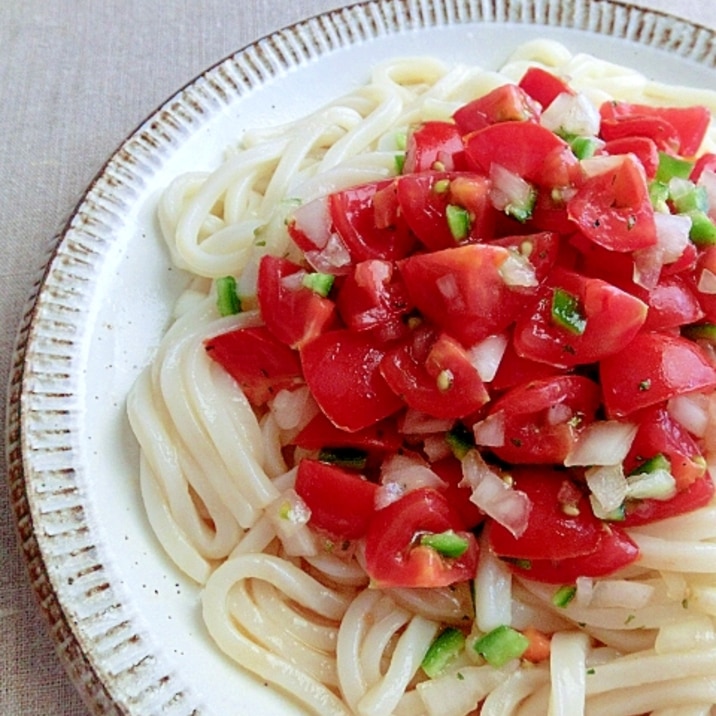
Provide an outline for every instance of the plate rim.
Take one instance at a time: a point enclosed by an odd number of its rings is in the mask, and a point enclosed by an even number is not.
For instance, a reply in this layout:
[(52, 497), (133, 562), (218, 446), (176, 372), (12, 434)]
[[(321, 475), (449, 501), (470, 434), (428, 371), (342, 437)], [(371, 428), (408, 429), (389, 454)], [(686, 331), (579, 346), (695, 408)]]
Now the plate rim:
[[(82, 398), (60, 390), (56, 402), (48, 398), (45, 409), (33, 402), (34, 368), (29, 362), (43, 337), (41, 324), (59, 306), (80, 316), (76, 295), (60, 292), (51, 280), (58, 269), (87, 282), (83, 262), (103, 261), (113, 230), (93, 227), (93, 212), (100, 211), (112, 216), (131, 199), (147, 172), (153, 172), (180, 142), (214, 116), (211, 109), (243, 100), (263, 84), (294, 68), (359, 42), (402, 31), (417, 32), (443, 25), (513, 22), (539, 26), (538, 18), (550, 20), (549, 25), (613, 36), (616, 23), (627, 21), (648, 29), (645, 36), (635, 29), (616, 37), (657, 49), (663, 39), (678, 30), (682, 40), (668, 48), (683, 58), (711, 68), (716, 66), (715, 42), (716, 30), (660, 11), (617, 0), (423, 0), (366, 0), (314, 15), (268, 33), (223, 58), (192, 78), (147, 116), (124, 138), (91, 180), (61, 228), (49, 242), (42, 263), (25, 303), (12, 351), (7, 394), (5, 444), (11, 508), (30, 583), (60, 659), (84, 701), (93, 714), (150, 714), (158, 704), (165, 714), (199, 713), (193, 697), (164, 664), (146, 663), (146, 638), (130, 629), (119, 637), (123, 649), (138, 639), (140, 646), (131, 648), (133, 679), (140, 678), (141, 688), (130, 695), (121, 675), (109, 675), (92, 654), (92, 640), (74, 609), (62, 601), (59, 582), (68, 578), (60, 572), (49, 545), (67, 532), (41, 532), (47, 518), (33, 485), (39, 478), (36, 449), (27, 442), (34, 425), (27, 413), (41, 409), (55, 415), (67, 408), (61, 401)], [(100, 558), (105, 546), (93, 544), (91, 530), (83, 515), (84, 497), (72, 481), (72, 431), (68, 427), (62, 458), (52, 469), (66, 470), (69, 482), (61, 491), (75, 541), (73, 551), (81, 556), (72, 564), (97, 600), (98, 609), (117, 608), (120, 625), (123, 605), (114, 603), (113, 584), (118, 579), (109, 561)], [(72, 366), (73, 341), (58, 328), (54, 368)], [(60, 375), (59, 387), (72, 388)]]

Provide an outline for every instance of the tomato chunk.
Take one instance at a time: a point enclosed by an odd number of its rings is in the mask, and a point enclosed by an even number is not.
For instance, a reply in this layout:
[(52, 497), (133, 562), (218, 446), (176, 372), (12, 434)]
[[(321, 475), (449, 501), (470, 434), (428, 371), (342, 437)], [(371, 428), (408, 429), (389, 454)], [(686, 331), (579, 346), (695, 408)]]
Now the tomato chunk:
[(324, 333), (302, 347), (300, 353), (305, 379), (318, 405), (331, 422), (341, 429), (353, 432), (368, 427), (400, 409), (403, 403), (388, 386), (380, 373), (379, 366), (385, 354), (385, 349), (377, 345), (367, 336), (344, 329)]
[[(366, 569), (374, 585), (380, 588), (397, 587), (440, 587), (472, 579), (477, 570), (478, 548), (474, 534), (465, 531), (458, 515), (450, 506), (445, 496), (436, 490), (428, 488), (420, 488), (407, 494), (397, 501), (376, 512), (368, 528), (365, 547)], [(467, 543), (465, 552), (460, 557), (446, 557), (433, 548), (418, 543), (422, 534), (439, 534), (452, 530)]]
[(502, 445), (489, 447), (501, 459), (510, 463), (561, 464), (574, 445), (580, 429), (593, 420), (600, 401), (599, 385), (584, 376), (562, 375), (519, 385), (508, 391), (493, 404), (488, 413), (486, 420), (501, 422), (504, 436)]
[(501, 332), (514, 321), (529, 297), (508, 287), (500, 269), (511, 256), (510, 251), (503, 247), (484, 244), (471, 244), (425, 254), (416, 254), (398, 263), (399, 269), (413, 303), (425, 316), (468, 348), (490, 335)]
[(611, 574), (635, 561), (639, 555), (639, 548), (624, 531), (615, 526), (605, 527), (601, 539), (592, 553), (558, 560), (540, 559), (510, 563), (511, 570), (527, 579), (550, 584), (574, 584), (579, 577), (599, 577)]
[(699, 347), (687, 339), (663, 333), (640, 333), (622, 350), (603, 359), (600, 364), (600, 373), (605, 407), (609, 417), (622, 417), (649, 406), (657, 404), (676, 395), (698, 391), (710, 391), (716, 387), (716, 372)]
[(458, 342), (444, 334), (435, 337), (430, 328), (415, 330), (410, 340), (397, 347), (388, 350), (380, 366), (381, 373), (390, 387), (409, 407), (439, 418), (462, 418), (476, 411), (489, 400), (489, 395), (481, 378), (465, 350)]
[(531, 507), (526, 530), (518, 538), (497, 522), (491, 521), (488, 527), (488, 541), (493, 552), (498, 556), (519, 559), (559, 560), (589, 554), (595, 551), (602, 537), (604, 528), (602, 522), (593, 515), (588, 499), (564, 473), (548, 468), (523, 468), (512, 472), (515, 488), (527, 494)]
[(276, 338), (294, 348), (314, 338), (329, 326), (335, 317), (335, 304), (331, 300), (320, 295), (302, 284), (302, 279), (308, 274), (303, 268), (285, 259), (267, 255), (262, 257), (259, 268), (257, 295), (262, 317), (266, 326)]
[(311, 510), (308, 525), (326, 531), (340, 538), (349, 539), (357, 539), (365, 535), (375, 511), (375, 497), (377, 485), (364, 479), (358, 475), (333, 465), (310, 459), (304, 459), (299, 463), (296, 477), (295, 490)]
[(264, 326), (259, 327), (239, 328), (205, 340), (205, 348), (209, 356), (223, 367), (237, 382), (250, 402), (256, 406), (263, 405), (280, 390), (294, 388), (304, 383), (298, 353), (279, 340)]
[(464, 146), (460, 129), (453, 123), (441, 121), (426, 121), (408, 136), (403, 173), (408, 174), (430, 170), (449, 171), (461, 169), (464, 162)]
[(574, 95), (574, 93), (565, 82), (551, 73), (539, 67), (529, 67), (519, 82), (519, 86), (545, 109), (554, 101), (558, 95), (565, 93)]
[(500, 86), (488, 93), (462, 106), (454, 113), (453, 118), (462, 134), (466, 134), (482, 129), (487, 126), (495, 123), (507, 121), (538, 121), (540, 108), (522, 88), (513, 84), (506, 84)]
[(638, 160), (631, 155), (625, 155), (617, 166), (586, 179), (568, 203), (568, 213), (570, 218), (590, 240), (613, 251), (625, 252), (653, 246), (657, 240), (654, 212), (649, 196), (645, 172)]

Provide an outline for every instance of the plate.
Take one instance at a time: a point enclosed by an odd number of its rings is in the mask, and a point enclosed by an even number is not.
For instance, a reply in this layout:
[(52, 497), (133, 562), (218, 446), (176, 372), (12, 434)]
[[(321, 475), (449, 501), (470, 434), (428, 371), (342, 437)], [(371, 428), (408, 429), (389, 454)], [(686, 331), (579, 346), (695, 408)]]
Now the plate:
[(712, 85), (716, 53), (713, 31), (671, 17), (608, 0), (381, 0), (317, 16), (259, 40), (202, 74), (158, 109), (120, 147), (94, 181), (51, 248), (46, 268), (32, 291), (16, 346), (9, 396), (8, 449), (13, 506), (32, 582), (70, 675), (96, 714), (166, 715), (260, 713), (266, 716), (299, 712), (287, 699), (238, 669), (208, 640), (199, 616), (199, 589), (180, 575), (162, 553), (147, 524), (138, 494), (138, 452), (125, 415), (125, 397), (140, 370), (147, 364), (170, 319), (171, 306), (187, 279), (169, 264), (155, 218), (157, 196), (173, 177), (188, 170), (212, 169), (243, 128), (282, 123), (309, 112), (367, 79), (371, 65), (397, 55), (433, 54), (445, 60), (498, 67), (518, 43), (541, 35), (558, 40), (573, 50), (591, 52), (634, 67), (660, 80), (704, 86)]

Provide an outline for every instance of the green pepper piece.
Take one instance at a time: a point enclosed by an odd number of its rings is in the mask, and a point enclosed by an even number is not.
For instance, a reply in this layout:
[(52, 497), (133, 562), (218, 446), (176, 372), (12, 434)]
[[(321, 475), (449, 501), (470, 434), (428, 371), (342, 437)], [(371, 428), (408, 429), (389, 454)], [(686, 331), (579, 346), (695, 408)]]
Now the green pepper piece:
[(420, 539), (420, 544), (431, 548), (443, 556), (451, 558), (457, 558), (463, 555), (467, 550), (469, 546), (468, 540), (458, 535), (452, 530), (448, 530), (441, 533), (435, 533), (423, 534)]
[(464, 634), (459, 630), (453, 627), (448, 627), (442, 631), (429, 647), (421, 664), (421, 667), (428, 677), (433, 678), (437, 677), (446, 669), (450, 662), (454, 660), (465, 647), (466, 640)]
[(460, 241), (465, 239), (469, 236), (471, 222), (469, 212), (464, 208), (457, 205), (449, 204), (446, 208), (446, 217), (451, 234), (456, 241)]
[(656, 174), (656, 181), (667, 183), (674, 177), (684, 179), (688, 179), (693, 167), (693, 163), (678, 157), (663, 152), (659, 152), (659, 162)]
[(313, 291), (317, 294), (323, 297), (326, 297), (332, 288), (335, 278), (332, 274), (314, 272), (305, 274), (302, 281), (303, 286)]
[(563, 289), (559, 288), (555, 288), (553, 294), (551, 312), (552, 319), (555, 324), (575, 335), (582, 335), (586, 327), (586, 319), (580, 311), (577, 298)]
[(518, 631), (506, 625), (501, 625), (481, 637), (474, 645), (475, 651), (484, 657), (489, 664), (498, 668), (515, 658), (519, 658), (525, 651), (529, 644), (527, 637)]
[(224, 276), (226, 277), (217, 278), (215, 282), (217, 295), (216, 303), (218, 312), (222, 316), (236, 315), (242, 311), (240, 299), (237, 293), (237, 286), (236, 279), (232, 276)]

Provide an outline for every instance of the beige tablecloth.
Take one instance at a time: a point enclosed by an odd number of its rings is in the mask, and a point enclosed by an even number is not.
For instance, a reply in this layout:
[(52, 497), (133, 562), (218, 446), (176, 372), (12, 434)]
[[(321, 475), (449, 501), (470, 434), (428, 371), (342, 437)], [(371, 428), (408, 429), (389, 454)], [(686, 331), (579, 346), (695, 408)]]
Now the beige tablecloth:
[[(6, 385), (16, 328), (33, 280), (43, 260), (45, 247), (89, 182), (122, 139), (162, 101), (206, 67), (262, 35), (307, 16), (348, 4), (329, 0), (204, 0), (193, 2), (130, 0), (0, 0), (0, 256), (0, 369)], [(0, 716), (80, 716), (88, 712), (64, 673), (30, 591), (9, 508), (7, 490), (0, 488)], [(716, 28), (716, 2), (712, 0), (642, 0), (636, 4), (667, 11)]]

